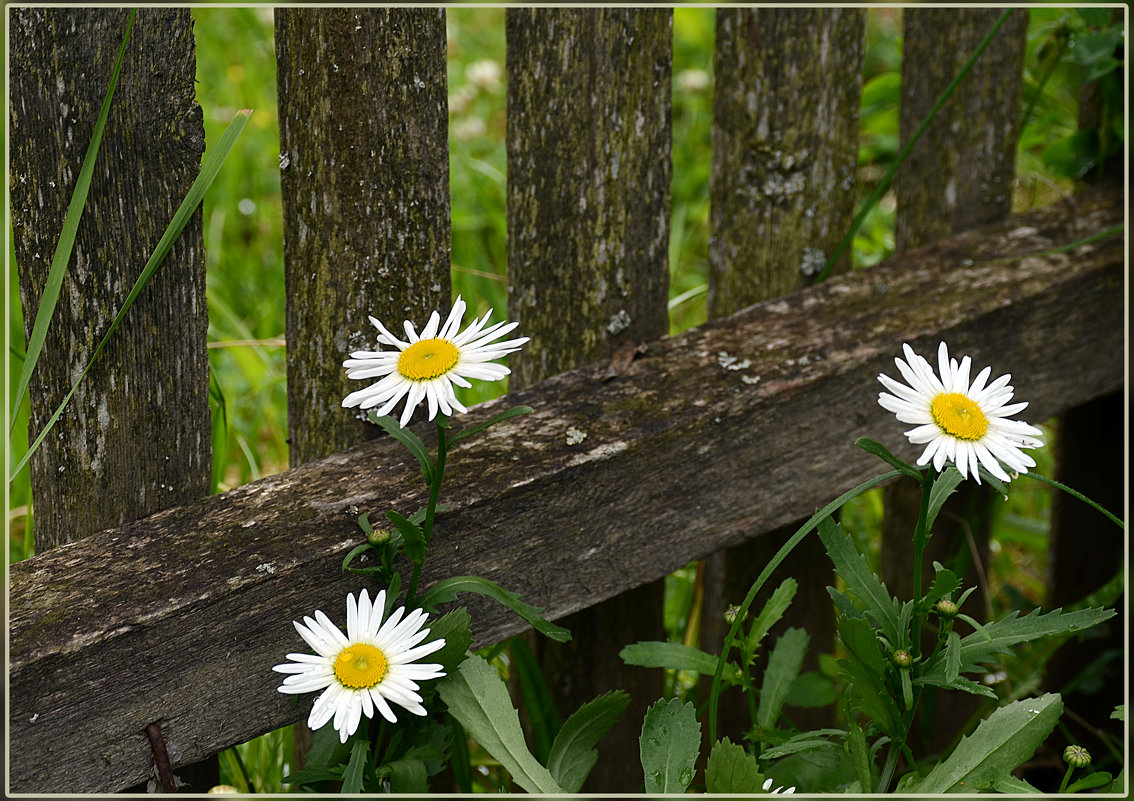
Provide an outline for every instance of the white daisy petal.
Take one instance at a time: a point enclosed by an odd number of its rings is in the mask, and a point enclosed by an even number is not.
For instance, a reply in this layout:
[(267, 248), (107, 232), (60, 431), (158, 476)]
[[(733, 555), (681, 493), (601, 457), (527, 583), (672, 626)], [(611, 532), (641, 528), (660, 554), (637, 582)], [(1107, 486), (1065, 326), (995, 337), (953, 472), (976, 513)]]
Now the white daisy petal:
[(443, 324), (438, 312), (433, 310), (419, 336), (412, 322), (403, 321), (406, 340), (397, 339), (376, 317), (368, 318), (379, 331), (379, 346), (386, 345), (398, 350), (355, 351), (343, 363), (349, 379), (358, 380), (380, 379), (364, 389), (349, 393), (341, 402), (344, 407), (376, 408), (379, 416), (391, 414), (405, 399), (398, 425), (406, 427), (419, 403), (426, 402), (430, 421), (440, 413), (449, 416), (456, 412), (467, 413), (467, 408), (456, 399), (454, 387), (471, 388), (470, 379), (492, 381), (501, 380), (510, 373), (509, 369), (495, 361), (519, 350), (528, 341), (527, 337), (503, 339), (517, 328), (518, 323), (501, 321), (487, 326), (491, 310), (459, 332), (467, 306), (459, 295)]
[(372, 719), (376, 712), (391, 723), (397, 723), (393, 704), (415, 715), (426, 715), (417, 682), (439, 678), (445, 675), (441, 665), (415, 661), (444, 647), (444, 639), (422, 643), (431, 631), (426, 626), (427, 614), (418, 608), (409, 612), (400, 607), (384, 620), (386, 593), (379, 590), (372, 602), (367, 591), (363, 589), (356, 598), (353, 593), (347, 596), (346, 635), (320, 610), (293, 625), (303, 638), (318, 654), (289, 653), (286, 662), (271, 668), (285, 676), (277, 691), (288, 695), (322, 691), (313, 704), (308, 719), (308, 726), (315, 730), (331, 722), (343, 743), (356, 732), (363, 718)]
[(1041, 431), (1026, 423), (1008, 418), (1028, 408), (1026, 402), (1010, 403), (1013, 395), (1009, 373), (989, 382), (991, 367), (982, 368), (971, 382), (972, 360), (967, 354), (958, 360), (949, 356), (947, 343), (940, 342), (937, 354), (938, 372), (907, 344), (903, 343), (904, 359), (894, 359), (905, 385), (882, 373), (877, 378), (887, 391), (878, 394), (878, 403), (901, 422), (915, 425), (904, 433), (913, 445), (927, 445), (916, 462), (920, 465), (931, 464), (938, 473), (951, 461), (963, 477), (980, 482), (980, 467), (1003, 481), (1009, 481), (1008, 471), (1023, 472), (1036, 462), (1021, 449), (1042, 447)]

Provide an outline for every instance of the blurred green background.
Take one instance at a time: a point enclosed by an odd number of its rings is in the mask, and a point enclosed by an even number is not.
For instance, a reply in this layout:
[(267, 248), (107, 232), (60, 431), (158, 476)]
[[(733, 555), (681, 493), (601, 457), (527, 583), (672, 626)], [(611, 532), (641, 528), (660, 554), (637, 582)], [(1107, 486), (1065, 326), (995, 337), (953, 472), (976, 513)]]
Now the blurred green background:
[[(254, 108), (252, 118), (204, 202), (216, 490), (221, 492), (287, 467), (282, 226), (272, 9), (199, 6), (193, 9), (198, 55), (197, 78), (208, 143), (215, 142), (238, 108)], [(453, 293), (465, 295), (473, 310), (493, 307), (499, 320), (505, 311), (505, 174), (504, 9), (460, 7), (447, 9)], [(1115, 84), (1114, 35), (1108, 24), (1110, 11), (1031, 8), (1021, 113), (1027, 116), (1017, 155), (1016, 209), (1044, 205), (1073, 190), (1075, 182), (1124, 141), (1120, 100), (1111, 100), (1120, 111), (1098, 130), (1078, 131), (1079, 95), (1083, 83)], [(673, 146), (674, 174), (670, 253), (671, 332), (679, 332), (706, 320), (708, 205), (715, 12), (711, 7), (674, 8)], [(897, 154), (901, 48), (901, 9), (870, 8), (868, 18), (857, 193), (862, 200)], [(1028, 609), (1043, 601), (1049, 495), (1041, 486), (1023, 483), (998, 510), (988, 574), (1002, 603)], [(854, 239), (853, 264), (861, 269), (879, 262), (893, 250), (894, 201), (888, 194)], [(11, 562), (31, 555), (34, 508), (26, 469), (10, 486), (9, 539)], [(260, 792), (277, 789), (282, 764), (291, 756), (288, 735), (278, 733), (241, 749), (264, 772), (252, 782)], [(863, 546), (876, 547), (882, 510), (880, 496), (872, 492), (847, 509), (843, 522)], [(666, 620), (672, 636), (680, 638), (688, 618), (691, 569), (670, 577)], [(10, 330), (9, 373), (14, 387), (22, 362), (24, 337), (12, 251), (9, 293)], [(26, 402), (8, 445), (13, 465), (23, 455), (28, 442)], [(465, 401), (481, 401), (502, 390), (503, 382), (479, 383)], [(1039, 471), (1051, 475), (1050, 445), (1037, 455)], [(1048, 442), (1059, 433), (1048, 426)]]

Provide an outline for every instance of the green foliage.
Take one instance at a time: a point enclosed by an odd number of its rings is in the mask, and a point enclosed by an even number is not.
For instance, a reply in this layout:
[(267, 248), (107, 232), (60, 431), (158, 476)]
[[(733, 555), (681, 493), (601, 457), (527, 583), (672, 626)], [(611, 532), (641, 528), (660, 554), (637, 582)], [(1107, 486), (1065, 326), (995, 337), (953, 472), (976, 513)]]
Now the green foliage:
[(578, 793), (598, 758), (597, 743), (614, 725), (630, 703), (630, 696), (622, 690), (602, 694), (584, 705), (568, 718), (556, 736), (547, 759), (547, 766), (553, 777), (568, 793)]
[(671, 699), (667, 701), (663, 699), (652, 705), (646, 713), (640, 738), (640, 755), (645, 778), (645, 790), (647, 794), (666, 793), (683, 793), (691, 784), (694, 774), (694, 767), (700, 748), (701, 726), (692, 703)]
[[(716, 669), (718, 658), (699, 649), (672, 642), (641, 642), (624, 647), (618, 655), (627, 664), (643, 667), (690, 671), (704, 675), (713, 675)], [(741, 668), (731, 663), (722, 675), (727, 684), (737, 684), (741, 677)]]
[(444, 579), (431, 587), (420, 599), (421, 606), (428, 611), (440, 604), (455, 600), (460, 592), (472, 592), (497, 601), (517, 614), (542, 634), (557, 642), (568, 642), (571, 637), (570, 631), (547, 621), (540, 614), (542, 610), (523, 603), (518, 595), (502, 588), (494, 582), (477, 576), (458, 576)]
[(1040, 697), (1014, 702), (995, 710), (971, 735), (964, 737), (950, 755), (936, 766), (925, 778), (908, 790), (920, 793), (943, 793), (960, 790), (975, 792), (988, 788), (994, 778), (1004, 777), (1031, 757), (1055, 727), (1063, 710), (1062, 698), (1057, 694), (1050, 693)]
[(530, 732), (535, 755), (541, 761), (548, 765), (556, 779), (562, 783), (548, 759), (557, 734), (560, 730), (561, 720), (543, 675), (541, 666), (521, 635), (509, 640), (512, 674), (518, 678), (526, 715), (527, 728)]
[(843, 532), (841, 526), (828, 516), (819, 523), (819, 536), (840, 577), (846, 582), (849, 591), (863, 604), (867, 615), (891, 644), (895, 647), (908, 640), (904, 632), (899, 630), (899, 619), (901, 612), (899, 601), (891, 596), (884, 585), (870, 569), (849, 538)]
[(756, 723), (761, 728), (766, 730), (774, 727), (784, 703), (800, 671), (810, 638), (805, 630), (790, 627), (778, 640), (770, 655), (761, 688)]
[(515, 783), (530, 793), (561, 793), (565, 792), (548, 771), (528, 750), (520, 724), (518, 714), (513, 706), (506, 687), (493, 667), (479, 656), (471, 655), (461, 663), (459, 670), (438, 682), (438, 691), (450, 714), (459, 721), (464, 730), (471, 736), (507, 770)]
[(747, 753), (744, 748), (732, 743), (727, 737), (714, 744), (706, 765), (705, 774), (707, 792), (711, 794), (763, 793), (762, 785), (765, 779), (754, 756)]

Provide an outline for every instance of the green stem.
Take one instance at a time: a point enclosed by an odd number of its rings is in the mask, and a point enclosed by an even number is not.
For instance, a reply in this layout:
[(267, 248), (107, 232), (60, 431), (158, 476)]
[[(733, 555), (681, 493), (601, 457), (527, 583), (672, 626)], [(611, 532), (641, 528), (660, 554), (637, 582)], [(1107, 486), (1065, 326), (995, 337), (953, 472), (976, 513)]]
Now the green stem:
[(898, 743), (891, 742), (888, 751), (887, 760), (882, 770), (878, 785), (875, 791), (876, 794), (883, 794), (887, 792), (896, 767), (897, 761), (901, 749)]
[(1065, 792), (1075, 768), (1071, 765), (1068, 766), (1057, 794), (1062, 794)]
[[(922, 481), (922, 494), (918, 520), (914, 536), (914, 555), (913, 596), (916, 605), (922, 601), (922, 566), (925, 547), (931, 534), (927, 529), (928, 509), (934, 471), (930, 469), (925, 472)], [(919, 658), (921, 654), (920, 632), (922, 612), (915, 612), (913, 622), (913, 630), (911, 646), (911, 652), (915, 659)]]
[(1067, 47), (1069, 40), (1061, 37), (1058, 49), (1048, 56), (1046, 69), (1030, 98), (1029, 103), (1023, 115), (1020, 126), (1021, 132), (1025, 128), (1029, 121), (1033, 110), (1046, 85), (1059, 63)]
[(878, 485), (901, 475), (901, 471), (893, 470), (864, 482), (840, 496), (815, 513), (777, 552), (767, 564), (751, 586), (722, 645), (722, 652), (717, 664), (712, 683), (709, 704), (709, 729), (710, 743), (716, 743), (716, 730), (717, 710), (724, 666), (727, 661), (727, 655), (736, 642), (736, 635), (751, 606), (756, 595), (773, 572), (808, 533), (817, 526), (818, 522), (825, 518), (852, 498)]
[[(436, 418), (437, 432), (437, 457), (433, 465), (432, 479), (425, 517), (422, 526), (422, 533), (427, 549), (431, 539), (434, 519), (444, 473), (448, 444), (446, 436), (448, 425), (448, 419), (443, 413)], [(424, 563), (425, 557), (419, 563), (415, 563), (412, 578), (407, 592), (406, 601), (407, 606), (412, 605)]]
[(1108, 518), (1118, 526), (1123, 529), (1125, 528), (1123, 521), (1097, 503), (1075, 490), (1055, 480), (1039, 474), (1028, 472), (1022, 475), (1051, 485), (1084, 502)]
[(971, 69), (977, 60), (1007, 20), (1013, 9), (1008, 7), (1002, 14), (995, 24), (938, 99), (920, 125), (902, 149), (871, 195), (863, 205), (853, 221), (849, 230), (815, 279), (814, 283), (820, 283), (829, 276), (840, 256), (850, 245), (855, 235), (866, 218), (888, 189), (898, 169), (937, 113)]

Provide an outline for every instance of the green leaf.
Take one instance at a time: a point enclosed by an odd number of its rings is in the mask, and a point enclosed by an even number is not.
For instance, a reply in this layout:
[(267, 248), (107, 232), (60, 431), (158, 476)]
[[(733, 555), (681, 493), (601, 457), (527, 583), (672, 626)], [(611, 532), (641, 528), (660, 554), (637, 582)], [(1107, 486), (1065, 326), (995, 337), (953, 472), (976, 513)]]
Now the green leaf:
[(1110, 718), (1125, 721), (1125, 704), (1116, 706), (1113, 712), (1111, 713)]
[(766, 634), (782, 617), (790, 605), (798, 589), (798, 584), (794, 578), (788, 577), (782, 582), (768, 599), (760, 613), (750, 627), (745, 643), (745, 650), (750, 658), (755, 655), (761, 641)]
[(595, 747), (600, 739), (611, 729), (630, 703), (630, 696), (621, 689), (600, 695), (582, 706), (570, 716), (560, 729), (551, 747), (547, 766), (555, 780), (570, 794), (577, 793), (599, 757)]
[(464, 730), (510, 773), (514, 782), (529, 793), (564, 794), (564, 790), (554, 779), (550, 773), (528, 750), (520, 724), (518, 714), (513, 706), (506, 687), (494, 668), (480, 656), (471, 655), (460, 664), (459, 670), (438, 681), (438, 690), (451, 715), (459, 721)]
[(828, 706), (834, 703), (836, 699), (836, 694), (833, 682), (831, 678), (819, 672), (809, 671), (800, 674), (791, 687), (784, 704), (788, 706), (803, 708), (812, 708)]
[[(424, 794), (428, 792), (428, 775), (425, 763), (419, 759), (412, 759), (405, 758), (386, 764), (390, 771), (390, 792), (398, 794)], [(343, 792), (346, 792), (345, 783)]]
[(867, 621), (861, 618), (853, 618), (841, 617), (836, 622), (841, 641), (855, 659), (860, 662), (871, 671), (880, 675), (888, 671), (889, 665), (886, 659), (880, 651), (880, 644), (874, 630)]
[(706, 789), (709, 794), (730, 794), (763, 793), (762, 783), (765, 779), (754, 756), (748, 754), (742, 746), (733, 743), (726, 737), (713, 746), (705, 767)]
[(1114, 55), (1117, 47), (1121, 44), (1123, 36), (1121, 30), (1117, 28), (1112, 28), (1095, 32), (1076, 39), (1070, 54), (1073, 62), (1082, 66), (1092, 66), (1101, 62), (1109, 61), (1114, 62)]
[(900, 606), (890, 595), (885, 586), (870, 569), (862, 555), (857, 552), (849, 536), (844, 534), (839, 524), (829, 517), (819, 522), (818, 533), (839, 576), (845, 581), (850, 592), (865, 604), (867, 615), (872, 618), (891, 643), (897, 643), (903, 640), (899, 625)]
[(936, 765), (917, 787), (918, 794), (932, 794), (963, 790), (965, 781), (971, 788), (980, 779), (993, 774), (1005, 776), (1029, 759), (1053, 730), (1063, 710), (1063, 702), (1058, 694), (1049, 693), (1041, 697), (1016, 701), (996, 710), (969, 736), (963, 738), (948, 758)]
[[(645, 641), (625, 646), (619, 653), (620, 658), (627, 664), (641, 667), (691, 671), (704, 675), (713, 675), (716, 669), (718, 657), (684, 644), (672, 642)], [(725, 683), (736, 684), (741, 681), (741, 669), (731, 662), (722, 676)]]
[[(372, 547), (368, 542), (364, 542), (349, 551), (344, 558), (342, 562), (341, 567), (344, 572), (349, 569), (349, 565), (354, 559), (358, 555), (368, 550)], [(371, 569), (367, 568), (365, 570), (369, 571)]]
[(920, 686), (933, 686), (965, 692), (986, 697), (996, 700), (999, 698), (994, 690), (989, 687), (962, 676), (949, 680), (940, 675), (928, 676), (924, 675), (913, 680), (913, 685)]
[[(541, 666), (521, 635), (508, 640), (513, 671), (518, 677), (527, 719), (527, 728), (530, 733), (537, 759), (546, 763), (551, 751), (553, 741), (560, 729), (561, 723), (558, 711), (551, 697)], [(554, 777), (562, 784), (554, 770), (548, 765)]]
[(938, 601), (956, 591), (960, 584), (960, 579), (951, 571), (943, 567), (940, 563), (935, 561), (933, 565), (935, 572), (934, 580), (924, 600), (925, 608), (930, 608)]
[(308, 768), (297, 770), (287, 776), (281, 777), (280, 781), (284, 784), (291, 784), (308, 785), (325, 781), (337, 781), (341, 779), (343, 771), (343, 766), (339, 765), (332, 768)]
[(246, 109), (238, 111), (213, 150), (208, 156), (202, 168), (160, 239), (154, 251), (107, 330), (63, 400), (10, 475), (9, 481), (16, 476), (38, 448), (62, 414), (78, 387), (100, 355), (135, 301), (148, 284), (201, 202), (205, 192), (215, 179), (224, 161), (251, 115), (251, 110)]
[(964, 479), (954, 465), (950, 464), (937, 478), (931, 487), (927, 515), (927, 520), (925, 525), (926, 531), (930, 531), (931, 527), (947, 498), (955, 492), (957, 487)]
[(923, 479), (922, 473), (915, 467), (897, 458), (882, 445), (876, 441), (868, 438), (859, 438), (855, 444), (865, 451), (880, 458), (888, 464), (903, 474), (919, 482)]
[(1065, 793), (1077, 793), (1084, 790), (1093, 789), (1110, 784), (1112, 780), (1112, 775), (1104, 771), (1099, 771), (1087, 775), (1077, 780), (1067, 787)]
[(991, 780), (989, 788), (997, 793), (1008, 794), (1039, 794), (1043, 792), (1029, 783), (1010, 775), (1004, 776), (999, 776)]
[(397, 420), (389, 415), (380, 417), (374, 412), (370, 412), (367, 419), (372, 423), (378, 425), (392, 437), (404, 445), (412, 453), (419, 463), (423, 477), (428, 485), (432, 485), (435, 467), (421, 439), (407, 428), (402, 428)]
[(228, 426), (227, 407), (225, 398), (215, 371), (210, 366), (209, 397), (210, 409), (212, 413), (211, 440), (213, 454), (210, 485), (210, 494), (217, 494), (225, 464), (225, 454), (227, 450)]
[(348, 758), (351, 747), (349, 743), (342, 743), (337, 730), (332, 725), (325, 725), (312, 733), (311, 744), (305, 764), (308, 769), (328, 768), (345, 763)]
[(645, 778), (645, 790), (646, 794), (667, 793), (683, 793), (693, 780), (694, 767), (700, 748), (701, 726), (697, 719), (694, 704), (675, 698), (668, 700), (659, 700), (646, 712), (640, 737), (640, 756)]
[(461, 430), (449, 438), (449, 443), (452, 444), (462, 439), (480, 432), (495, 424), (514, 417), (529, 413), (533, 411), (532, 407), (521, 405), (510, 409), (498, 414), (486, 421)]
[(510, 609), (545, 636), (557, 642), (568, 642), (571, 638), (570, 631), (547, 621), (541, 615), (542, 609), (528, 605), (522, 602), (517, 594), (505, 590), (490, 580), (475, 576), (456, 576), (438, 582), (419, 598), (419, 605), (428, 611), (439, 604), (455, 600), (460, 592), (471, 592), (494, 599)]
[[(979, 669), (980, 664), (994, 661), (999, 654), (1009, 653), (1013, 646), (1045, 637), (1068, 634), (1094, 626), (1114, 616), (1113, 610), (1095, 608), (1064, 612), (1060, 608), (1044, 614), (1039, 610), (1020, 618), (1017, 611), (998, 621), (981, 626), (979, 630), (960, 640), (960, 672), (970, 672)], [(945, 654), (939, 653), (926, 664), (923, 677), (937, 676), (944, 679), (946, 672)]]
[(770, 655), (767, 667), (764, 674), (757, 713), (756, 724), (767, 731), (775, 726), (784, 702), (792, 686), (799, 674), (809, 641), (809, 636), (805, 630), (796, 628), (789, 628), (777, 641)]
[(801, 733), (790, 738), (786, 741), (761, 753), (760, 760), (776, 759), (803, 752), (829, 748), (841, 749), (841, 745), (832, 741), (832, 737), (845, 738), (848, 733), (841, 729), (825, 728)]
[(342, 775), (342, 794), (353, 794), (361, 792), (363, 788), (366, 764), (370, 753), (370, 742), (365, 738), (357, 738), (353, 744), (349, 761)]
[(391, 510), (385, 513), (387, 518), (394, 524), (403, 536), (406, 556), (415, 564), (421, 564), (425, 558), (427, 546), (421, 527), (417, 524), (406, 518), (395, 511)]
[(872, 762), (869, 748), (866, 743), (865, 734), (852, 718), (849, 722), (848, 747), (860, 787), (865, 788), (875, 787), (871, 768)]
[(444, 638), (445, 646), (429, 656), (429, 661), (440, 663), (446, 674), (454, 672), (465, 658), (472, 639), (470, 630), (471, 618), (467, 610), (461, 606), (438, 618), (429, 624), (429, 634), (422, 644)]
[(849, 702), (852, 708), (858, 709), (865, 713), (882, 731), (891, 736), (901, 736), (899, 724), (900, 714), (895, 701), (883, 683), (883, 674), (872, 671), (861, 662), (853, 660), (839, 660), (839, 674), (849, 685)]
[(946, 681), (951, 682), (955, 681), (959, 676), (961, 664), (961, 646), (959, 634), (955, 631), (950, 631), (947, 636), (945, 651), (946, 662), (945, 671), (945, 677)]
[[(70, 261), (79, 224), (86, 204), (93, 173), (113, 98), (118, 82), (137, 9), (131, 9), (107, 90), (79, 171), (37, 310), (14, 397), (14, 404), (10, 416), (10, 433), (14, 427), (18, 412), (26, 394), (32, 372), (37, 363), (45, 341), (49, 324), (54, 312), (67, 266)], [(11, 475), (15, 476), (19, 471), (18, 467)]]

